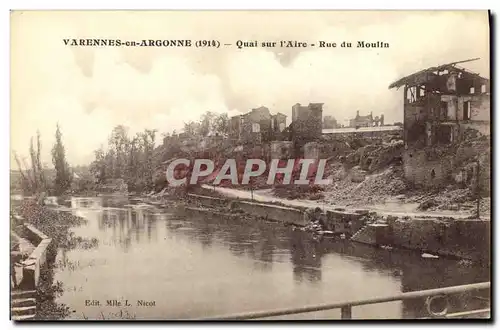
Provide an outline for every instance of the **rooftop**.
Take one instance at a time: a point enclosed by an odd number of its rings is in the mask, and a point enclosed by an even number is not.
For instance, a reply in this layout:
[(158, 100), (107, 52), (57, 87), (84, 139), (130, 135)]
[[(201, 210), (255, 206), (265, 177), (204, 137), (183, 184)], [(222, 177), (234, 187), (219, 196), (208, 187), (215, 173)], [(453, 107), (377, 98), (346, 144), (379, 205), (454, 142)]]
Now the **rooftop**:
[(464, 68), (458, 67), (457, 64), (462, 63), (474, 61), (480, 59), (478, 58), (455, 62), (432, 67), (425, 69), (404, 77), (396, 81), (389, 85), (389, 89), (398, 88), (404, 85), (409, 84), (415, 84), (420, 83), (423, 81), (427, 81), (433, 76), (439, 76), (438, 72), (444, 70), (448, 70), (454, 72), (459, 72), (471, 78), (474, 78), (482, 80), (487, 83), (488, 79), (480, 76), (476, 73), (469, 71)]

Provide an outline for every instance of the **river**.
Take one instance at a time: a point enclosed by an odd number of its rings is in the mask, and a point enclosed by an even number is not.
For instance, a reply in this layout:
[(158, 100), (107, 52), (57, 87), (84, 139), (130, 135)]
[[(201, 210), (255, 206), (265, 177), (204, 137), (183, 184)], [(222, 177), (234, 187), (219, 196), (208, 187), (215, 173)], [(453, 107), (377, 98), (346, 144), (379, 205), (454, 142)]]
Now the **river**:
[[(63, 293), (55, 303), (68, 305), (71, 312), (69, 319), (179, 319), (211, 317), (248, 311), (257, 311), (370, 298), (417, 290), (485, 281), (489, 281), (489, 269), (465, 265), (457, 260), (443, 259), (424, 259), (417, 252), (378, 249), (344, 240), (326, 239), (320, 242), (313, 241), (305, 234), (279, 224), (253, 220), (228, 220), (215, 217), (186, 217), (173, 210), (133, 205), (125, 198), (71, 198), (71, 212), (88, 220), (87, 224), (73, 229), (74, 234), (86, 240), (97, 239), (97, 244), (58, 251), (54, 279), (62, 282)], [(410, 301), (387, 303), (353, 308), (353, 318), (373, 319), (412, 318), (423, 316), (425, 312), (423, 299)], [(333, 310), (275, 318), (283, 319), (340, 318), (340, 311)], [(458, 310), (475, 299), (468, 297), (454, 302)], [(106, 300), (116, 300), (122, 306), (106, 306)]]

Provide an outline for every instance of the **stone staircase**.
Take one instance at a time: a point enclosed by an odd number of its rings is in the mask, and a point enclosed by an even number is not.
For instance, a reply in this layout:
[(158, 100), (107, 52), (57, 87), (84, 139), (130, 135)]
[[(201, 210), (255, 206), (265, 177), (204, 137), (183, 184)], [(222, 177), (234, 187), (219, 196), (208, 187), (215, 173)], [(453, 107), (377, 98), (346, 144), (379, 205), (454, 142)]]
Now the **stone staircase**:
[(357, 242), (372, 245), (376, 245), (385, 244), (387, 239), (385, 233), (388, 229), (388, 224), (373, 223), (375, 224), (368, 224), (364, 226), (355, 233), (351, 238), (351, 240)]
[(36, 315), (36, 290), (12, 290), (11, 293), (11, 319), (15, 321), (29, 320), (33, 320)]
[(350, 239), (356, 241), (356, 239), (360, 234), (361, 236), (361, 232), (364, 231), (367, 226), (368, 225), (364, 225), (353, 234)]

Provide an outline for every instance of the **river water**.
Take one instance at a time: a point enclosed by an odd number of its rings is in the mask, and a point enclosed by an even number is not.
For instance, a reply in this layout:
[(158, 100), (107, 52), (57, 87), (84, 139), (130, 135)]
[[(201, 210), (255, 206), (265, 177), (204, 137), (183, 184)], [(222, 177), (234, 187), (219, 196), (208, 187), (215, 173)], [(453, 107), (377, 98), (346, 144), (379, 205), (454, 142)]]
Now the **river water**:
[[(71, 212), (88, 220), (87, 224), (73, 229), (74, 235), (86, 240), (97, 239), (97, 245), (84, 245), (68, 250), (60, 250), (57, 257), (54, 279), (62, 282), (63, 293), (55, 302), (67, 305), (71, 311), (70, 319), (179, 319), (211, 317), (248, 311), (258, 311), (371, 298), (396, 294), (403, 292), (485, 281), (489, 281), (489, 269), (467, 265), (456, 260), (442, 259), (424, 259), (417, 252), (378, 249), (344, 240), (326, 239), (320, 242), (313, 241), (307, 234), (293, 230), (280, 224), (253, 220), (230, 220), (212, 216), (184, 216), (173, 209), (159, 209), (142, 205), (131, 205), (127, 198), (71, 198)], [(418, 299), (411, 301), (387, 303), (353, 308), (353, 318), (376, 319), (421, 317), (425, 315), (424, 299)], [(283, 319), (340, 318), (340, 311), (333, 310), (275, 318)], [(467, 296), (452, 303), (459, 309), (474, 304), (474, 298)], [(112, 307), (105, 304), (108, 300), (117, 301)]]

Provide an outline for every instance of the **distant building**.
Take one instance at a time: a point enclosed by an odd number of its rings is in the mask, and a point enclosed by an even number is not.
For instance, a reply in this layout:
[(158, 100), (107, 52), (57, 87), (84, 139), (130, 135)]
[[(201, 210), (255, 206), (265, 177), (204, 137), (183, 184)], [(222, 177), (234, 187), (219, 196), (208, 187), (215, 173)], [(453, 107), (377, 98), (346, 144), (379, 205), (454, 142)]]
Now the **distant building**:
[(325, 116), (323, 119), (323, 129), (334, 129), (340, 127), (340, 126), (337, 121), (333, 116)]
[(356, 117), (352, 119), (350, 119), (349, 124), (350, 127), (367, 127), (380, 126), (384, 126), (384, 117), (383, 113), (380, 117), (376, 115), (375, 119), (371, 111), (369, 115), (364, 116), (360, 116), (358, 110), (356, 116)]
[(286, 120), (287, 116), (283, 114), (278, 112), (277, 114), (271, 116), (271, 128), (274, 133), (283, 132), (286, 128)]
[(322, 121), (323, 103), (311, 103), (307, 106), (303, 106), (298, 103), (292, 107), (292, 122), (294, 139), (299, 140), (303, 142), (308, 142), (320, 138), (322, 133)]
[(385, 135), (390, 134), (401, 134), (403, 130), (401, 126), (391, 125), (389, 126), (360, 127), (349, 127), (330, 129), (322, 129), (323, 135), (335, 137), (350, 137), (373, 138), (379, 138)]
[(245, 114), (231, 117), (229, 137), (241, 143), (251, 143), (258, 144), (274, 140), (281, 139), (281, 133), (286, 129), (286, 115), (279, 113), (272, 115), (267, 107), (261, 106), (263, 107), (256, 108)]

